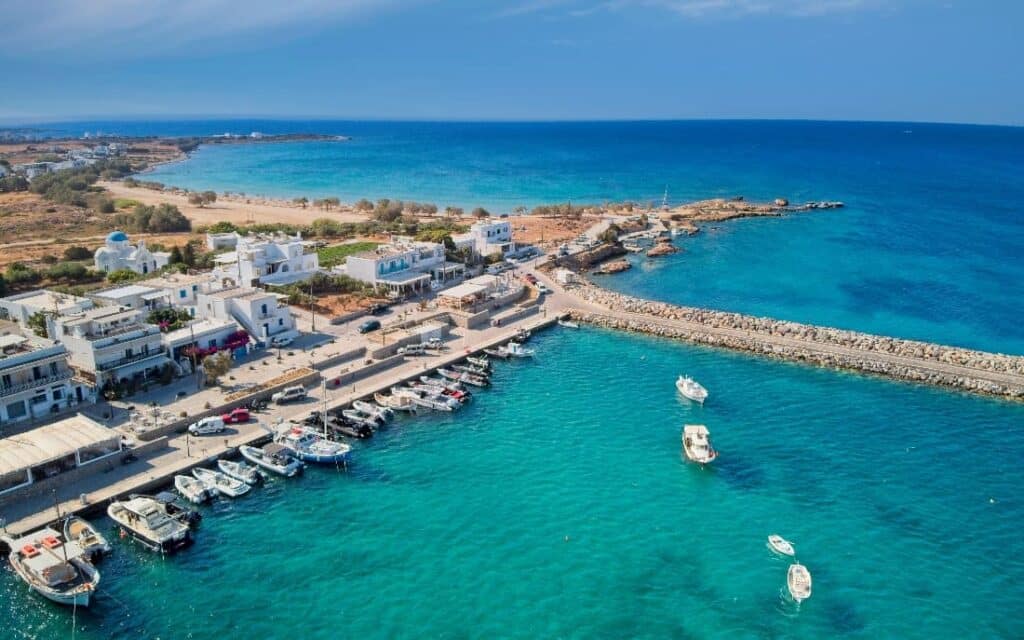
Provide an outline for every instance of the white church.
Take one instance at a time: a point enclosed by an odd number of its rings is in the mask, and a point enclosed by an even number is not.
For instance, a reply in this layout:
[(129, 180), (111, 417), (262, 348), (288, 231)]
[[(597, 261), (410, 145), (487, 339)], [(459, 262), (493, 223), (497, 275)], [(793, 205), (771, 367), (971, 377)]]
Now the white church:
[(124, 269), (128, 269), (140, 274), (146, 274), (154, 272), (168, 264), (170, 254), (166, 252), (152, 252), (147, 249), (144, 241), (140, 240), (137, 245), (132, 245), (129, 241), (128, 237), (123, 231), (114, 231), (107, 236), (104, 247), (98, 248), (94, 255), (94, 261), (96, 269), (103, 272), (111, 272)]

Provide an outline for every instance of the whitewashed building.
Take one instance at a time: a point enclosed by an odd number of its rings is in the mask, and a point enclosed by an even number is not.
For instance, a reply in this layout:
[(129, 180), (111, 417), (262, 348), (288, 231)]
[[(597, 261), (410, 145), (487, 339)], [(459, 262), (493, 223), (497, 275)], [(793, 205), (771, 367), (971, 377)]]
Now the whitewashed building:
[(447, 262), (443, 244), (402, 239), (369, 251), (347, 257), (344, 272), (350, 277), (372, 285), (387, 288), (392, 295), (404, 295), (429, 290), (432, 282), (444, 282), (461, 278), (466, 267), (461, 263)]
[(132, 245), (124, 231), (114, 231), (107, 236), (105, 245), (97, 250), (94, 255), (94, 261), (96, 269), (103, 272), (111, 272), (126, 269), (142, 274), (152, 273), (168, 264), (170, 255), (168, 252), (152, 252), (147, 249), (143, 240), (136, 245)]
[(78, 370), (99, 389), (108, 383), (115, 384), (122, 381), (136, 381), (158, 377), (164, 365), (170, 362), (166, 349), (161, 342), (161, 332), (157, 326), (144, 323), (144, 310), (121, 307), (98, 307), (75, 314), (56, 317), (53, 322), (54, 328), (51, 337), (60, 342), (68, 349), (70, 364)]
[(113, 306), (138, 309), (150, 311), (171, 305), (169, 292), (154, 287), (136, 284), (127, 285), (90, 293), (90, 297), (98, 306)]
[(452, 236), (453, 241), (457, 248), (470, 248), (477, 256), (484, 257), (499, 254), (503, 257), (516, 253), (516, 245), (513, 238), (511, 223), (507, 219), (497, 221), (485, 220), (473, 224), (468, 232)]
[(216, 276), (211, 273), (190, 274), (168, 273), (159, 277), (145, 280), (145, 286), (166, 293), (170, 305), (177, 308), (193, 308), (197, 302), (198, 295), (220, 287)]
[(22, 421), (49, 416), (90, 399), (90, 389), (81, 382), (73, 379), (74, 373), (68, 363), (68, 352), (63, 345), (39, 338), (12, 332), (0, 336), (0, 428)]
[(49, 315), (57, 315), (80, 312), (95, 307), (93, 301), (87, 298), (40, 289), (15, 295), (0, 299), (0, 319), (12, 320), (25, 328), (31, 316), (39, 312), (43, 312)]
[(228, 289), (199, 294), (196, 309), (196, 318), (226, 321), (234, 321), (254, 339), (267, 344), (272, 338), (296, 337), (298, 333), (290, 307), (283, 300), (283, 296), (258, 289), (236, 287)]
[(294, 236), (239, 236), (235, 250), (216, 257), (217, 267), (214, 272), (218, 278), (231, 281), (236, 285), (249, 288), (261, 285), (283, 285), (305, 280), (319, 271), (318, 257), (310, 243), (303, 241), (299, 233)]

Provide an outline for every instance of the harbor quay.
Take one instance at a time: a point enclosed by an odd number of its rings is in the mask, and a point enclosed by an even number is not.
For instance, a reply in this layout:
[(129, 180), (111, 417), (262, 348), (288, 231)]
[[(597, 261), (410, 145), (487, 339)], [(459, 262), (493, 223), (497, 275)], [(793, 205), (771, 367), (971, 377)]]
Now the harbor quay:
[[(323, 369), (310, 388), (308, 397), (302, 402), (270, 406), (266, 412), (257, 414), (259, 421), (235, 425), (224, 433), (208, 436), (189, 436), (183, 425), (176, 431), (142, 443), (139, 447), (125, 450), (124, 464), (110, 463), (100, 472), (62, 484), (51, 491), (22, 497), (0, 506), (6, 534), (18, 536), (51, 524), (69, 515), (84, 515), (102, 511), (111, 500), (134, 493), (147, 493), (168, 485), (177, 474), (186, 474), (193, 468), (210, 464), (223, 457), (232, 456), (240, 446), (260, 444), (272, 439), (275, 429), (291, 420), (324, 408), (333, 409), (373, 395), (513, 339), (518, 331), (534, 331), (554, 324), (559, 316), (545, 307), (518, 320), (451, 335), (447, 343), (447, 349), (434, 355), (406, 356), (390, 356), (386, 361), (354, 366), (350, 363)], [(234, 400), (206, 409), (206, 413), (215, 414), (240, 404)], [(306, 354), (295, 353), (293, 357), (299, 358)]]

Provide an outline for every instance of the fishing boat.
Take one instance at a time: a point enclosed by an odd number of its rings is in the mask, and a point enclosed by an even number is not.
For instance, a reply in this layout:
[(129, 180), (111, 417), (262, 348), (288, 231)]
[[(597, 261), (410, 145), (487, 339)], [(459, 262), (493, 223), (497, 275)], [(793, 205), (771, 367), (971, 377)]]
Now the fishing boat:
[(210, 499), (215, 492), (213, 489), (194, 477), (182, 475), (176, 475), (174, 479), (174, 484), (175, 488), (181, 495), (194, 504), (201, 504)]
[(511, 341), (504, 348), (511, 358), (525, 358), (534, 356), (535, 352), (533, 349), (526, 348), (522, 346), (521, 342)]
[(382, 426), (383, 421), (376, 416), (356, 409), (347, 409), (342, 411), (342, 416), (348, 421), (357, 425), (363, 425), (373, 429)]
[(262, 483), (263, 477), (256, 468), (241, 462), (221, 459), (217, 461), (218, 469), (225, 475), (250, 485), (256, 485)]
[(466, 361), (475, 366), (480, 367), (489, 371), (492, 367), (490, 360), (484, 357), (472, 356), (467, 356)]
[(289, 449), (300, 461), (321, 464), (343, 464), (347, 462), (351, 449), (348, 444), (330, 440), (313, 429), (295, 426), (282, 432), (275, 438), (275, 442)]
[(571, 320), (565, 319), (561, 319), (557, 321), (558, 325), (565, 328), (578, 329), (581, 327), (577, 322)]
[(233, 478), (221, 472), (203, 468), (194, 468), (192, 471), (194, 477), (216, 492), (227, 497), (236, 498), (246, 494), (250, 491), (251, 487), (248, 483), (239, 479)]
[(459, 372), (482, 377), (489, 377), (489, 370), (481, 368), (472, 365), (452, 364), (451, 369)]
[(811, 597), (812, 589), (812, 581), (810, 572), (805, 566), (799, 563), (790, 564), (787, 575), (787, 583), (789, 591), (795, 601), (798, 603)]
[(709, 394), (706, 389), (691, 377), (680, 375), (676, 382), (676, 387), (680, 394), (693, 401), (703, 404)]
[(519, 329), (516, 333), (514, 340), (519, 343), (523, 343), (527, 341), (532, 335), (530, 331), (525, 329)]
[(462, 404), (468, 402), (472, 396), (468, 391), (463, 390), (451, 385), (443, 385), (434, 383), (418, 382), (409, 382), (408, 385), (414, 389), (422, 389), (431, 394), (439, 395), (457, 400)]
[(768, 544), (771, 549), (777, 553), (791, 557), (795, 555), (795, 549), (791, 542), (788, 541), (776, 534), (768, 535)]
[(374, 394), (374, 399), (377, 404), (388, 408), (394, 411), (401, 411), (411, 413), (415, 413), (418, 406), (407, 397), (391, 395), (386, 395), (378, 392)]
[(54, 602), (63, 605), (88, 607), (92, 596), (100, 582), (100, 573), (89, 561), (89, 554), (76, 542), (63, 540), (55, 530), (47, 528), (17, 539), (4, 538), (11, 550), (8, 557), (12, 569), (33, 591)]
[(437, 370), (439, 375), (446, 378), (478, 387), (484, 387), (489, 386), (490, 382), (487, 378), (467, 373), (456, 371), (449, 369), (441, 368)]
[(69, 516), (64, 522), (63, 529), (64, 539), (69, 542), (77, 543), (82, 549), (91, 561), (111, 553), (112, 549), (105, 537), (89, 522), (78, 516)]
[(509, 358), (510, 354), (502, 347), (495, 348), (486, 348), (482, 351), (487, 355), (496, 358), (504, 360)]
[(392, 387), (392, 394), (408, 397), (413, 402), (419, 406), (433, 410), (451, 412), (460, 406), (459, 402), (453, 398), (445, 396), (438, 392), (422, 388), (410, 388)]
[(709, 431), (705, 425), (691, 425), (689, 424), (684, 426), (682, 437), (683, 446), (686, 457), (692, 461), (702, 464), (706, 464), (711, 462), (717, 458), (718, 454), (711, 445), (709, 438)]
[(241, 445), (238, 449), (244, 458), (259, 467), (285, 477), (293, 477), (302, 471), (303, 463), (292, 455), (291, 450), (279, 444), (272, 443), (266, 445), (262, 448), (258, 448), (247, 445)]
[(376, 417), (383, 422), (388, 422), (394, 418), (394, 412), (389, 408), (376, 404), (360, 400), (353, 401), (353, 408)]
[(341, 436), (356, 439), (367, 439), (373, 437), (374, 433), (373, 429), (365, 425), (358, 425), (350, 423), (342, 419), (335, 419), (329, 422), (327, 428), (330, 433), (336, 436)]
[(454, 392), (459, 391), (465, 392), (465, 386), (459, 382), (439, 377), (435, 377), (424, 375), (420, 377), (420, 382), (429, 386), (438, 387), (448, 391)]
[(168, 516), (180, 521), (193, 530), (198, 527), (202, 520), (202, 514), (197, 510), (179, 504), (178, 500), (180, 496), (174, 492), (168, 491), (158, 492), (155, 496), (150, 496), (143, 494), (130, 494), (128, 498), (133, 499), (141, 497), (151, 500), (154, 500), (162, 505)]
[(173, 515), (168, 503), (149, 496), (136, 495), (125, 501), (114, 501), (107, 507), (107, 513), (122, 529), (122, 535), (129, 534), (145, 546), (155, 551), (170, 552), (185, 546), (191, 541), (191, 528), (181, 511)]

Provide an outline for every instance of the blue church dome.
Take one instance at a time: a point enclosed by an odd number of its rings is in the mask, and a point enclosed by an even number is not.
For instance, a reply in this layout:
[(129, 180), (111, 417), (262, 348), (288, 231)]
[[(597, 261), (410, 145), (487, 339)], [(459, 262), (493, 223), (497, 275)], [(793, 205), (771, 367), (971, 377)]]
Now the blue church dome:
[(107, 242), (120, 242), (127, 241), (128, 239), (127, 235), (123, 232), (118, 230), (110, 233), (107, 237)]

